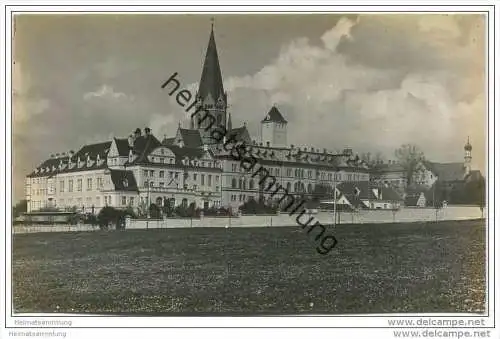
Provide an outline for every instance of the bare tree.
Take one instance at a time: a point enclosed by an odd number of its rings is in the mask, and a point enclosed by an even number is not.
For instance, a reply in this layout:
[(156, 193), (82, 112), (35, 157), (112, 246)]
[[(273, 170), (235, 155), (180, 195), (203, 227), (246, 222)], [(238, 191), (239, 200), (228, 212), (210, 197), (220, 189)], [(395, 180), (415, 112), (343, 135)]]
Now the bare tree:
[(404, 144), (399, 148), (395, 150), (395, 155), (405, 172), (407, 184), (407, 186), (410, 186), (414, 177), (422, 170), (422, 163), (425, 159), (424, 154), (419, 147), (413, 144)]

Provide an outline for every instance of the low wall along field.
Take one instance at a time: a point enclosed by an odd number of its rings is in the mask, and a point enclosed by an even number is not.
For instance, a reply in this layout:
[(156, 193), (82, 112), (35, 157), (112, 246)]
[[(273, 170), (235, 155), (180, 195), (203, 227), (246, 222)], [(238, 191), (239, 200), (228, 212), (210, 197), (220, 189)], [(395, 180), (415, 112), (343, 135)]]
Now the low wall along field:
[[(348, 212), (338, 212), (338, 221), (343, 224), (387, 223), (400, 222), (410, 222), (456, 220), (478, 219), (482, 217), (480, 208), (476, 206), (450, 206), (437, 210), (430, 208), (404, 208), (395, 212), (388, 210), (366, 210), (352, 213)], [(201, 227), (264, 227), (293, 226), (297, 225), (294, 217), (283, 213), (279, 215), (246, 215), (238, 217), (206, 217), (198, 219), (167, 219), (161, 220), (131, 219), (126, 221), (126, 229), (184, 228)], [(99, 226), (85, 225), (31, 225), (29, 226), (14, 226), (14, 233), (53, 232), (84, 231), (92, 231), (99, 230)], [(333, 214), (329, 212), (320, 212), (314, 215), (315, 219), (325, 225), (333, 224)], [(485, 208), (484, 216), (488, 215)]]

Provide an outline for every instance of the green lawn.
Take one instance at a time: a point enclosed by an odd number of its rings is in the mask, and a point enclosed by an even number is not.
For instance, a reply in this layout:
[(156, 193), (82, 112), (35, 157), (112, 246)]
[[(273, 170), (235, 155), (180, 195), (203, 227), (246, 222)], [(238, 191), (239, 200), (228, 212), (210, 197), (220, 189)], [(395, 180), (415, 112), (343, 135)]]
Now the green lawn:
[(313, 242), (300, 227), (252, 228), (213, 228), (106, 231), (71, 233), (46, 233), (15, 235), (13, 245), (13, 287), (15, 312), (61, 312), (185, 314), (216, 312), (222, 314), (348, 313), (425, 312), (483, 312), (485, 308), (485, 221), (472, 221), (400, 224), (346, 225), (335, 228), (338, 246), (325, 256), (317, 253)]

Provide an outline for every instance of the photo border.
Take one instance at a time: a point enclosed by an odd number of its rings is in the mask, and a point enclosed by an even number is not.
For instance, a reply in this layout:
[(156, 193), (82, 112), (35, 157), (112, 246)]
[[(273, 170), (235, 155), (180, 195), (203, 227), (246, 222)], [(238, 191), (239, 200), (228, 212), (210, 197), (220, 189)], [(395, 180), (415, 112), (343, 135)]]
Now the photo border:
[[(497, 90), (495, 86), (494, 76), (490, 78), (491, 70), (495, 71), (495, 55), (496, 29), (495, 14), (498, 14), (494, 5), (486, 6), (466, 6), (440, 5), (436, 6), (422, 5), (400, 5), (396, 7), (427, 8), (439, 7), (442, 9), (421, 11), (395, 10), (335, 10), (321, 11), (309, 10), (318, 6), (311, 5), (297, 5), (300, 9), (307, 6), (307, 10), (293, 11), (263, 11), (219, 10), (217, 5), (206, 11), (195, 10), (141, 11), (133, 10), (138, 7), (172, 8), (180, 6), (132, 5), (119, 6), (99, 5), (79, 5), (75, 8), (127, 7), (127, 11), (114, 10), (66, 11), (42, 10), (11, 10), (19, 8), (34, 7), (46, 8), (52, 5), (35, 6), (29, 5), (19, 5), (13, 6), (5, 5), (5, 38), (6, 44), (11, 46), (10, 26), (13, 15), (20, 13), (77, 13), (172, 14), (188, 13), (193, 14), (264, 14), (349, 13), (392, 13), (396, 14), (435, 13), (479, 13), (486, 14), (487, 42), (487, 99), (487, 131), (486, 140), (488, 147), (488, 155), (486, 160), (488, 216), (486, 222), (487, 239), (486, 252), (488, 261), (486, 267), (486, 289), (487, 295), (486, 306), (487, 312), (486, 317), (490, 318), (490, 308), (494, 326), (481, 328), (495, 328), (495, 317), (496, 293), (495, 289), (496, 273), (496, 255), (495, 246), (490, 246), (495, 239), (495, 204), (495, 137), (494, 131), (495, 123), (495, 96)], [(227, 318), (232, 319), (240, 317), (249, 318), (287, 318), (293, 320), (297, 318), (328, 318), (332, 317), (353, 318), (420, 318), (437, 316), (441, 318), (484, 318), (486, 315), (466, 314), (434, 314), (395, 314), (379, 315), (375, 314), (359, 315), (343, 314), (321, 315), (296, 315), (295, 316), (283, 315), (261, 315), (229, 316), (207, 315), (201, 317), (207, 319), (211, 318), (222, 319)], [(62, 320), (80, 318), (103, 318), (108, 319), (111, 315), (88, 315), (18, 314), (14, 315), (12, 305), (8, 309), (8, 301), (12, 301), (12, 295), (5, 294), (5, 310), (10, 309), (10, 318), (5, 311), (5, 319), (6, 328), (29, 328), (16, 326), (7, 326), (9, 322), (15, 318), (58, 318)], [(12, 271), (12, 261), (10, 257), (10, 272), (7, 271), (7, 257), (13, 255), (6, 250), (11, 249), (13, 240), (12, 227), (7, 227), (12, 222), (10, 213), (5, 213), (6, 220), (4, 233), (5, 255), (4, 263), (5, 283), (2, 290), (12, 292), (11, 282), (7, 278)], [(101, 326), (97, 328), (189, 328), (195, 329), (208, 328), (287, 328), (287, 326), (248, 326), (194, 326), (190, 327), (182, 326)], [(5, 113), (10, 111), (9, 124), (6, 113), (5, 118), (5, 143), (4, 147), (6, 156), (10, 156), (10, 165), (12, 165), (12, 145), (8, 148), (8, 135), (12, 136), (12, 128), (13, 114), (10, 100), (5, 91)], [(1, 166), (6, 172), (6, 176), (1, 175), (5, 180), (5, 188), (10, 187), (5, 196), (5, 211), (11, 211), (12, 205), (12, 167)], [(5, 48), (5, 89), (12, 89), (12, 55), (6, 55), (10, 49)], [(399, 327), (389, 326), (362, 327), (358, 326), (314, 326), (314, 328), (337, 328), (396, 329)], [(455, 7), (488, 7), (488, 10), (442, 10), (446, 8)], [(169, 315), (164, 318), (175, 319), (179, 317), (197, 319), (201, 316)], [(132, 318), (145, 319), (132, 314), (118, 316), (128, 321)], [(383, 5), (375, 5), (369, 7), (385, 8), (391, 6)], [(56, 328), (90, 328), (88, 327), (70, 326)], [(363, 5), (350, 5), (342, 7), (367, 7)], [(311, 328), (311, 326), (293, 326), (293, 328)], [(238, 9), (243, 5), (224, 6)], [(282, 7), (271, 5), (260, 5), (259, 7)], [(165, 317), (151, 315), (151, 318), (161, 319)], [(7, 66), (7, 61), (11, 63), (10, 72)], [(10, 177), (10, 185), (7, 187), (7, 181)], [(335, 8), (340, 6), (328, 6), (328, 8)], [(32, 328), (48, 328), (46, 327), (28, 327)], [(421, 327), (403, 327), (407, 328), (423, 328)], [(9, 234), (10, 242), (6, 242)], [(489, 59), (492, 53), (494, 58)]]

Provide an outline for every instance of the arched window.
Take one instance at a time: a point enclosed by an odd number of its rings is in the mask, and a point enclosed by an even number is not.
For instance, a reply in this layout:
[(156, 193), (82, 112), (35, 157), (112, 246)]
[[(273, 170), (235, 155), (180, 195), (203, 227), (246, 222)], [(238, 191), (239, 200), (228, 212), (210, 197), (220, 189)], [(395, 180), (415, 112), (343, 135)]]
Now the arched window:
[(295, 182), (294, 185), (294, 192), (297, 192), (298, 190), (298, 182)]
[(249, 189), (252, 189), (250, 190), (254, 189), (254, 182), (252, 178), (249, 183)]
[(241, 187), (245, 190), (247, 186), (247, 182), (246, 179), (243, 179), (243, 187)]
[(220, 126), (222, 121), (222, 116), (221, 115), (217, 115), (217, 125)]
[(241, 189), (242, 187), (243, 180), (241, 179), (239, 179), (239, 183), (238, 188)]
[(291, 192), (291, 184), (289, 181), (287, 184), (287, 192)]
[(232, 181), (232, 186), (231, 184), (232, 188), (236, 188), (237, 186), (237, 182), (236, 178), (233, 178)]
[(313, 191), (312, 184), (309, 183), (308, 186), (308, 193), (312, 193)]

